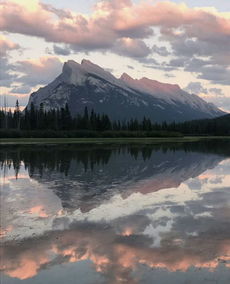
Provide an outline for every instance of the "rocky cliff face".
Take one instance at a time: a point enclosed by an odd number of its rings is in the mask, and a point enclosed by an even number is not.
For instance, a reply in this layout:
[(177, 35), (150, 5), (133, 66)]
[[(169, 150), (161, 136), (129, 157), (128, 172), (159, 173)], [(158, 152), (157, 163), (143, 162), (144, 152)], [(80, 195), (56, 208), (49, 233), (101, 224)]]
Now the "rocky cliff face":
[(108, 72), (99, 66), (87, 60), (82, 60), (81, 65), (71, 60), (64, 64), (62, 73), (52, 82), (36, 92), (32, 93), (27, 107), (30, 108), (32, 101), (37, 108), (43, 102), (45, 109), (54, 108), (61, 108), (67, 103), (73, 116), (83, 111), (86, 105), (89, 109), (94, 109), (96, 112), (108, 114), (112, 119), (121, 119), (119, 120), (134, 118), (141, 119), (145, 116), (156, 122), (169, 121), (181, 121), (215, 117), (225, 114), (213, 105), (206, 102), (197, 96), (189, 94), (184, 91), (177, 85), (161, 83), (157, 81), (144, 78), (138, 80), (131, 78), (128, 74), (124, 74), (118, 79)]

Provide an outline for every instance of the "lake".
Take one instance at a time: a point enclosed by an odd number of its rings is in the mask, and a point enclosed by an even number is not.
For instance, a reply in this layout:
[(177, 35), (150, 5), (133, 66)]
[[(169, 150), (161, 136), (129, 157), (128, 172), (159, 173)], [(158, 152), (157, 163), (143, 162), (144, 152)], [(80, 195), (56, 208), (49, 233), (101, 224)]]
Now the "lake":
[(200, 142), (172, 143), (134, 145), (130, 144), (39, 145), (1, 146), (0, 153), (1, 175), (1, 284), (27, 283), (32, 284), (60, 283), (77, 284), (114, 284), (118, 283), (141, 284), (169, 284), (230, 283), (230, 140), (212, 140)]

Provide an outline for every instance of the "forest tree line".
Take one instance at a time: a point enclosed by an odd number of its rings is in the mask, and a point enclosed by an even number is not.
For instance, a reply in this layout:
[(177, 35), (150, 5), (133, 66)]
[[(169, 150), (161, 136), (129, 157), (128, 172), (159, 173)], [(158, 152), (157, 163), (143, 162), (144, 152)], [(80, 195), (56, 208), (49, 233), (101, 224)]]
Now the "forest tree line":
[(116, 121), (111, 120), (107, 114), (102, 114), (96, 113), (93, 109), (89, 111), (86, 106), (82, 114), (79, 113), (76, 117), (72, 117), (68, 105), (59, 109), (54, 109), (44, 110), (44, 105), (40, 104), (40, 108), (36, 108), (32, 102), (29, 110), (27, 107), (22, 113), (20, 110), (19, 104), (17, 100), (14, 112), (10, 111), (0, 110), (0, 125), (1, 129), (12, 129), (20, 131), (48, 130), (63, 131), (75, 131), (84, 130), (101, 132), (106, 131), (166, 131), (177, 132), (189, 135), (230, 135), (230, 115), (228, 115), (214, 119), (207, 119), (190, 121), (179, 123), (174, 122), (170, 123), (165, 122), (159, 123), (153, 122), (148, 118), (145, 117), (140, 121), (136, 119), (132, 119), (125, 121), (116, 120)]

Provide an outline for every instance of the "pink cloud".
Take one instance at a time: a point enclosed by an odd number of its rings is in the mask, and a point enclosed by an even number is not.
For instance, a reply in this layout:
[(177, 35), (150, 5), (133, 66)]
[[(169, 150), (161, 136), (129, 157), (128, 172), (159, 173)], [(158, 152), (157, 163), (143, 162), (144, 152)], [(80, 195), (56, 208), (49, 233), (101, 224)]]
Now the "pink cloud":
[(0, 36), (0, 67), (1, 71), (0, 78), (0, 84), (2, 87), (5, 86), (10, 86), (13, 81), (17, 76), (13, 74), (12, 73), (12, 72), (14, 68), (13, 64), (10, 63), (8, 58), (10, 51), (20, 49), (20, 46), (17, 44), (6, 38), (5, 36), (1, 35)]
[[(63, 9), (58, 9), (50, 5), (46, 5), (41, 3), (36, 0), (9, 0), (0, 3), (0, 30), (44, 38), (47, 42), (64, 43), (68, 45), (70, 49), (77, 51), (100, 50), (108, 50), (121, 55), (132, 57), (136, 59), (147, 58), (155, 51), (143, 41), (153, 35), (153, 28), (158, 28), (160, 31), (160, 37), (156, 35), (155, 37), (168, 43), (171, 48), (171, 56), (182, 59), (184, 63), (181, 67), (186, 71), (193, 72), (190, 60), (199, 57), (208, 58), (202, 64), (201, 68), (196, 67), (197, 77), (205, 79), (217, 83), (226, 85), (228, 82), (225, 77), (229, 75), (230, 41), (230, 17), (225, 13), (218, 12), (213, 8), (191, 8), (184, 4), (180, 4), (169, 1), (156, 2), (146, 1), (141, 1), (136, 4), (129, 0), (101, 0), (94, 7), (92, 14), (88, 16)], [(206, 64), (215, 66), (216, 69), (223, 68), (222, 77), (213, 80), (209, 69), (205, 68)], [(166, 70), (176, 69), (174, 65), (168, 65)]]
[(5, 31), (33, 36), (41, 37), (48, 41), (55, 42), (63, 42), (71, 44), (77, 44), (86, 47), (92, 45), (92, 48), (98, 48), (110, 45), (112, 38), (111, 30), (108, 30), (102, 15), (95, 15), (90, 18), (86, 18), (85, 16), (68, 12), (64, 13), (60, 16), (61, 12), (57, 13), (57, 11), (49, 6), (49, 10), (46, 5), (39, 4), (32, 10), (27, 7), (30, 7), (10, 1), (0, 3), (0, 29)]
[[(30, 59), (19, 61), (13, 64), (9, 64), (7, 58), (3, 58), (0, 62), (1, 68), (1, 75), (0, 82), (1, 86), (11, 87), (11, 89), (3, 92), (9, 93), (7, 97), (8, 102), (7, 103), (9, 107), (13, 107), (18, 98), (20, 105), (25, 105), (28, 101), (28, 96), (31, 91), (31, 88), (40, 85), (44, 85), (50, 83), (56, 77), (61, 73), (63, 63), (57, 57), (53, 56), (44, 56), (37, 59)], [(18, 74), (17, 75), (13, 74), (12, 76), (11, 72), (17, 70)]]
[(127, 37), (125, 37), (118, 40), (117, 41), (113, 49), (113, 51), (114, 51), (119, 54), (128, 56), (129, 57), (140, 58), (148, 56), (151, 52), (150, 48), (146, 45), (144, 41), (138, 39), (134, 39)]
[[(2, 247), (1, 254), (5, 261), (4, 266), (1, 268), (6, 275), (20, 279), (28, 279), (38, 274), (40, 270), (50, 267), (54, 265), (72, 262), (79, 262), (87, 259), (91, 260), (96, 271), (101, 272), (106, 279), (108, 283), (131, 283), (133, 279), (132, 274), (140, 264), (144, 264), (151, 268), (163, 268), (170, 272), (181, 271), (185, 272), (193, 267), (206, 269), (214, 272), (221, 262), (223, 266), (229, 266), (229, 261), (230, 243), (226, 235), (218, 234), (208, 241), (200, 236), (191, 236), (185, 239), (181, 239), (174, 236), (162, 235), (163, 239), (160, 247), (151, 247), (152, 242), (143, 234), (136, 234), (140, 229), (136, 221), (130, 219), (128, 224), (121, 227), (120, 235), (112, 226), (103, 231), (101, 224), (97, 226), (90, 224), (85, 225), (81, 224), (73, 225), (71, 229), (62, 231), (56, 231), (47, 233), (45, 237), (40, 238), (23, 240), (20, 244), (10, 241)], [(58, 262), (53, 262), (53, 254), (57, 257)], [(113, 282), (112, 279), (117, 279), (117, 281)]]
[(53, 80), (54, 78), (60, 74), (62, 67), (62, 63), (57, 57), (51, 56), (46, 56), (33, 60), (28, 60), (18, 61), (16, 67), (17, 65), (17, 70), (23, 74), (22, 76), (18, 78), (18, 82), (21, 82), (28, 86), (34, 86), (40, 84), (46, 84)]
[(165, 29), (170, 28), (182, 28), (186, 30), (188, 36), (206, 39), (220, 37), (220, 35), (230, 35), (230, 20), (226, 18), (220, 13), (215, 13), (210, 10), (194, 9), (188, 7), (184, 4), (178, 4), (171, 2), (160, 2), (153, 4), (149, 2), (141, 2), (138, 4), (134, 4), (129, 0), (100, 1), (95, 6), (94, 11), (90, 17), (64, 10), (56, 9), (51, 6), (38, 3), (34, 9), (30, 9), (29, 5), (23, 5), (24, 1), (21, 3), (10, 1), (0, 3), (0, 16), (1, 14), (0, 26), (1, 30), (42, 37), (48, 41), (69, 43), (81, 45), (86, 47), (92, 45), (91, 48), (97, 48), (110, 46), (119, 38), (121, 33), (123, 37), (146, 37), (146, 30), (151, 35), (151, 27), (158, 26)]
[(21, 47), (17, 44), (6, 38), (5, 36), (1, 35), (0, 36), (0, 53), (2, 57), (7, 55), (6, 54), (6, 53), (11, 50), (18, 49)]

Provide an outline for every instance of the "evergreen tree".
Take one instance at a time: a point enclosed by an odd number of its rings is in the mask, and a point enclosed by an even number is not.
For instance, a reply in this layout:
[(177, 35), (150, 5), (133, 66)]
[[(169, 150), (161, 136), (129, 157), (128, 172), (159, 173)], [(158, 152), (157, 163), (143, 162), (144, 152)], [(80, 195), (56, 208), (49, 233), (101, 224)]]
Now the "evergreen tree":
[(101, 129), (102, 131), (111, 130), (111, 122), (108, 116), (108, 115), (103, 114), (101, 118)]
[(88, 110), (87, 105), (84, 110), (84, 112), (82, 124), (83, 129), (89, 129), (90, 128), (90, 124)]
[(96, 130), (97, 125), (95, 124), (97, 124), (96, 121), (96, 115), (93, 109), (91, 110), (90, 121), (90, 127), (92, 130)]
[(63, 118), (62, 116), (63, 122), (62, 122), (63, 124), (63, 129), (66, 130), (70, 130), (72, 127), (72, 120), (68, 105), (66, 102), (65, 107), (63, 110)]
[(16, 100), (15, 110), (14, 112), (14, 116), (15, 128), (17, 128), (19, 130), (21, 128), (20, 126), (21, 120), (20, 122), (21, 118), (21, 114), (20, 111), (19, 102), (20, 101)]
[(32, 101), (30, 108), (29, 114), (30, 120), (29, 118), (30, 122), (30, 129), (36, 129), (37, 127), (37, 112), (33, 103)]
[(40, 106), (38, 114), (38, 123), (37, 127), (40, 129), (45, 129), (46, 126), (45, 121), (44, 105), (45, 104), (41, 103)]

